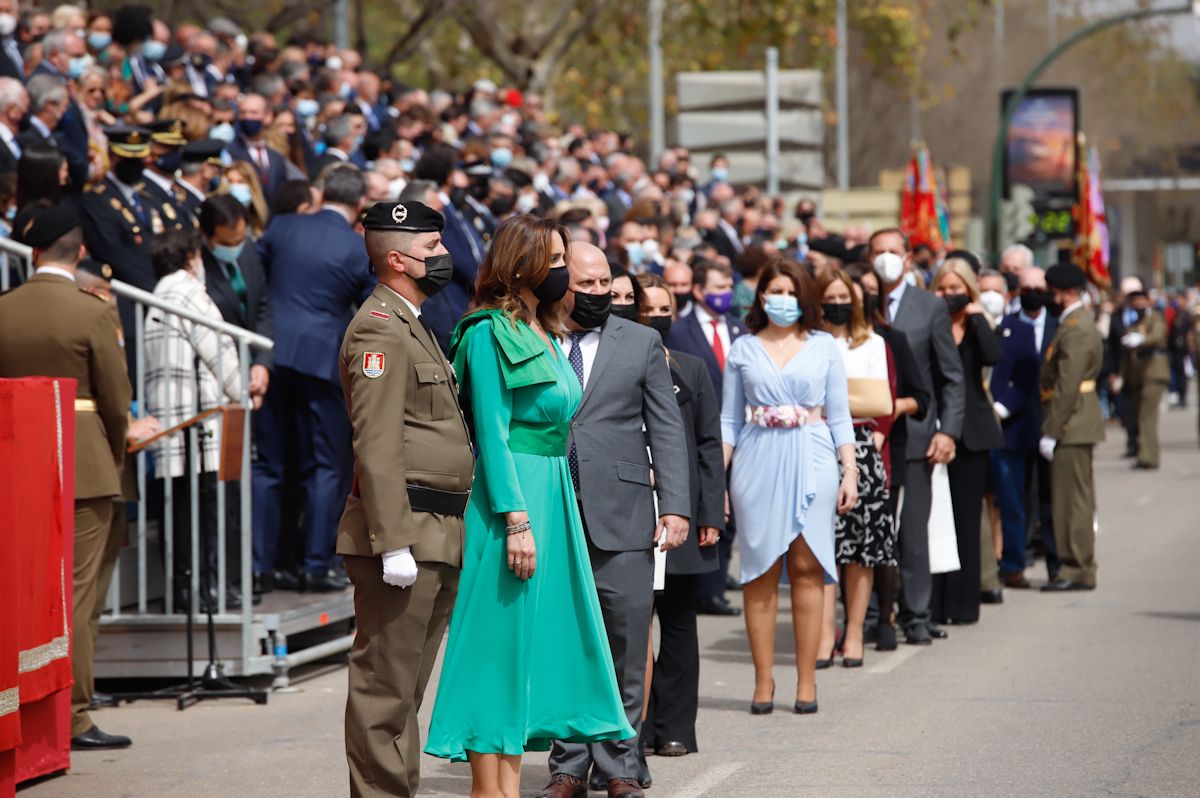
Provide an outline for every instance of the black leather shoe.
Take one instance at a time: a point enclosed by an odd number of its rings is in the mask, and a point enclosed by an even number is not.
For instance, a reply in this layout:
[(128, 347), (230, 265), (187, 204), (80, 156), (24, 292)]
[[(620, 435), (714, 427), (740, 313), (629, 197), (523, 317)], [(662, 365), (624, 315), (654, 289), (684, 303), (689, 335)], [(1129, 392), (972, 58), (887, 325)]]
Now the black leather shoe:
[(926, 646), (932, 644), (932, 638), (929, 630), (924, 624), (917, 624), (905, 630), (906, 643), (910, 645), (922, 645)]
[(1158, 470), (1159, 466), (1156, 464), (1152, 464), (1140, 462), (1136, 462), (1131, 467), (1132, 470), (1146, 470), (1151, 471)]
[[(657, 756), (668, 757), (678, 757), (687, 755), (689, 753), (687, 747), (684, 743), (677, 741), (669, 741), (659, 745), (655, 752)], [(642, 785), (645, 787), (649, 785)]]
[(273, 592), (275, 587), (273, 578), (271, 573), (254, 573), (252, 576), (252, 588), (254, 596), (259, 596), (268, 593)]
[(280, 590), (297, 591), (301, 590), (301, 580), (299, 575), (290, 571), (277, 569), (271, 572), (271, 580), (275, 588)]
[(106, 734), (93, 725), (89, 730), (71, 738), (71, 750), (106, 750), (128, 748), (131, 744), (131, 738), (124, 736)]
[(942, 629), (935, 623), (932, 621), (926, 624), (928, 633), (932, 639), (939, 640), (948, 638), (948, 633)]
[(738, 608), (731, 606), (727, 601), (722, 598), (714, 597), (706, 597), (700, 599), (697, 604), (697, 613), (704, 615), (727, 616), (740, 616), (742, 611)]
[(895, 628), (890, 624), (879, 625), (876, 640), (876, 651), (893, 651), (897, 649), (897, 637)]
[(981, 591), (980, 600), (982, 604), (1002, 604), (1004, 600), (1001, 587), (989, 590)]
[(727, 575), (725, 581), (726, 590), (730, 591), (739, 592), (743, 589), (741, 584), (733, 575)]
[(347, 585), (341, 580), (327, 574), (317, 575), (305, 574), (301, 580), (301, 592), (321, 593), (334, 592), (339, 592), (345, 589)]
[(90, 701), (88, 709), (92, 711), (105, 707), (116, 707), (118, 704), (112, 695), (98, 690), (94, 690), (93, 695)]
[(854, 658), (843, 657), (842, 664), (844, 668), (859, 668), (863, 666), (864, 660), (862, 657)]
[(1041, 592), (1059, 592), (1082, 591), (1090, 591), (1095, 589), (1095, 586), (1089, 586), (1063, 579), (1058, 579), (1041, 587)]

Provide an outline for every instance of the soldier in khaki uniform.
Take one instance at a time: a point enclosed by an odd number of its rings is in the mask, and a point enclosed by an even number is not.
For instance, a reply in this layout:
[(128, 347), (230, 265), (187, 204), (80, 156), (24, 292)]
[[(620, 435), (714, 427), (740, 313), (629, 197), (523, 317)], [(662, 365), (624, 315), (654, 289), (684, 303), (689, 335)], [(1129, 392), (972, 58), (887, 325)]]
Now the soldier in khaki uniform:
[(345, 733), (352, 796), (411, 796), (417, 793), (421, 747), (417, 715), (455, 599), (462, 562), (463, 519), (475, 466), (466, 425), (458, 404), (453, 371), (433, 336), (420, 319), (420, 304), (448, 283), (453, 265), (441, 241), (442, 215), (417, 202), (375, 204), (364, 215), (365, 244), (379, 283), (347, 328), (340, 354), (340, 377), (353, 430), (356, 480), (339, 525), (336, 548), (354, 585), (357, 634), (350, 658)]
[(80, 290), (76, 284), (76, 270), (84, 249), (80, 218), (72, 206), (64, 204), (41, 211), (26, 230), (25, 238), (34, 249), (37, 272), (27, 283), (0, 298), (0, 377), (50, 376), (77, 379), (76, 426), (75, 542), (72, 662), (74, 685), (72, 692), (72, 749), (121, 748), (131, 744), (128, 737), (105, 734), (93, 724), (87, 711), (91, 700), (94, 642), (90, 629), (104, 554), (109, 538), (115, 499), (122, 495), (121, 475), (131, 394), (122, 345), (122, 328), (115, 308), (103, 299)]
[(1134, 469), (1158, 469), (1160, 460), (1158, 428), (1161, 400), (1170, 380), (1170, 373), (1167, 352), (1167, 326), (1162, 314), (1155, 310), (1147, 293), (1140, 290), (1127, 295), (1130, 306), (1138, 319), (1121, 338), (1122, 354), (1120, 365), (1120, 376), (1132, 401), (1131, 413), (1136, 420), (1138, 447)]
[(1057, 579), (1041, 588), (1048, 592), (1091, 590), (1096, 586), (1095, 538), (1094, 533), (1095, 501), (1093, 466), (1093, 446), (1104, 440), (1105, 430), (1095, 384), (1103, 361), (1103, 342), (1091, 316), (1083, 305), (1081, 295), (1087, 280), (1083, 271), (1074, 265), (1056, 265), (1046, 272), (1046, 281), (1063, 311), (1053, 341), (1047, 349), (1041, 375), (1043, 422), (1039, 449), (1043, 457), (1051, 461), (1052, 511), (1057, 548), (1062, 565)]

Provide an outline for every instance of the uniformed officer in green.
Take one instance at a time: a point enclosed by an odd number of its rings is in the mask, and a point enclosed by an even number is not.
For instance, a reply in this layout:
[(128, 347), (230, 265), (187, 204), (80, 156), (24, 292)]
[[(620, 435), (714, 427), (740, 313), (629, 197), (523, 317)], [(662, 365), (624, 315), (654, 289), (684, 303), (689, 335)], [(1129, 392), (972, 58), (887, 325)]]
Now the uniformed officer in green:
[(50, 376), (76, 379), (75, 527), (72, 656), (73, 675), (71, 732), (73, 749), (127, 747), (130, 738), (103, 733), (92, 722), (88, 713), (92, 690), (94, 642), (89, 627), (98, 592), (99, 575), (110, 534), (114, 500), (122, 495), (121, 475), (131, 394), (123, 347), (122, 327), (113, 305), (76, 287), (76, 271), (84, 250), (79, 217), (72, 205), (62, 204), (39, 212), (24, 235), (34, 251), (36, 273), (26, 284), (0, 297), (0, 377)]
[(1170, 372), (1167, 354), (1167, 327), (1163, 315), (1153, 308), (1149, 295), (1145, 291), (1139, 290), (1126, 295), (1137, 320), (1121, 338), (1122, 352), (1120, 376), (1133, 402), (1132, 413), (1136, 420), (1138, 436), (1138, 450), (1134, 469), (1158, 469), (1160, 461), (1160, 453), (1158, 429), (1161, 401), (1170, 381)]
[(197, 223), (187, 207), (185, 190), (176, 182), (176, 175), (182, 165), (184, 146), (188, 143), (183, 133), (183, 122), (178, 119), (158, 119), (146, 126), (151, 132), (151, 147), (150, 158), (145, 165), (143, 190), (155, 203), (165, 229), (196, 229)]
[(1056, 302), (1062, 309), (1058, 328), (1046, 352), (1041, 374), (1041, 392), (1043, 420), (1039, 451), (1051, 464), (1052, 512), (1055, 536), (1061, 568), (1057, 579), (1041, 588), (1047, 592), (1091, 590), (1096, 586), (1095, 536), (1094, 531), (1095, 505), (1093, 447), (1105, 438), (1104, 424), (1096, 391), (1096, 382), (1103, 361), (1103, 341), (1081, 297), (1087, 280), (1079, 266), (1059, 264), (1046, 271), (1046, 280)]
[(453, 372), (435, 338), (420, 320), (420, 305), (449, 281), (453, 266), (441, 239), (443, 217), (421, 203), (377, 203), (362, 216), (366, 247), (379, 283), (348, 326), (340, 352), (340, 376), (353, 433), (356, 478), (339, 525), (336, 548), (353, 583), (357, 632), (350, 658), (345, 734), (351, 796), (412, 796), (417, 793), (421, 750), (417, 715), (456, 596), (462, 559), (463, 517), (471, 485), (474, 462), (465, 420), (459, 408)]

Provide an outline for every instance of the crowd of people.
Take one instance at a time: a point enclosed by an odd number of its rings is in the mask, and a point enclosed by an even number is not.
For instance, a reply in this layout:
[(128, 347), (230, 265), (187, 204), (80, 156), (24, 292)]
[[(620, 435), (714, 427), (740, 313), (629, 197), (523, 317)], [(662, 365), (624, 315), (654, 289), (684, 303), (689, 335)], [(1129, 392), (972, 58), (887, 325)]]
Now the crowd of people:
[[(0, 1), (0, 200), (6, 235), (34, 248), (37, 273), (8, 304), (80, 286), (107, 298), (104, 281), (116, 278), (195, 314), (271, 337), (275, 346), (242, 364), (236, 346), (207, 327), (153, 310), (145, 317), (145, 395), (79, 371), (81, 412), (99, 417), (91, 452), (112, 450), (113, 478), (90, 486), (77, 515), (76, 629), (93, 624), (124, 534), (123, 500), (132, 499), (123, 447), (248, 393), (253, 409), (253, 601), (270, 590), (341, 591), (354, 584), (358, 622), (346, 730), (353, 793), (411, 795), (418, 783), (415, 714), (451, 613), (454, 617), (428, 752), (471, 762), (480, 795), (512, 795), (521, 751), (552, 749), (549, 797), (568, 798), (592, 786), (626, 798), (651, 785), (646, 757), (697, 751), (698, 614), (744, 615), (755, 673), (746, 704), (755, 715), (773, 712), (775, 630), (781, 581), (788, 581), (797, 656), (794, 711), (817, 712), (817, 669), (863, 666), (866, 649), (930, 644), (1029, 582), (1031, 560), (1044, 556), (1048, 591), (1096, 588), (1091, 453), (1110, 414), (1122, 420), (1136, 469), (1159, 467), (1157, 417), (1165, 393), (1184, 404), (1194, 348), (1187, 298), (1152, 294), (1134, 277), (1104, 296), (1072, 265), (1042, 269), (1019, 243), (991, 266), (969, 251), (913, 247), (898, 229), (829, 231), (810, 198), (794, 204), (732, 182), (724, 155), (697, 165), (683, 146), (646, 161), (631, 136), (554, 121), (538, 97), (480, 80), (463, 92), (408, 87), (364, 68), (362, 54), (313, 39), (280, 40), (221, 19), (172, 29), (141, 5), (94, 13), (66, 5), (47, 12)], [(196, 451), (179, 435), (155, 446), (150, 489), (174, 494), (167, 608), (239, 607), (247, 599), (205, 567), (199, 596), (190, 596), (191, 507), (199, 507), (201, 561), (216, 562), (218, 422), (209, 420)], [(57, 330), (27, 323), (2, 328), (0, 377), (42, 373), (55, 358), (30, 358)], [(134, 304), (83, 305), (91, 328), (80, 333), (111, 369), (117, 340), (137, 328)], [(73, 730), (77, 748), (129, 745), (91, 723), (90, 647), (77, 646)], [(239, 539), (238, 496), (225, 492), (227, 540)], [(388, 609), (397, 589), (411, 590), (398, 614), (421, 622), (401, 630)], [(539, 688), (497, 705), (517, 674)], [(473, 668), (481, 655), (495, 658), (494, 683)], [(657, 592), (653, 548), (669, 549)], [(230, 545), (227, 572), (238, 573), (239, 547)], [(649, 631), (655, 614), (662, 634), (656, 654)], [(126, 346), (124, 368), (133, 376), (135, 347)]]

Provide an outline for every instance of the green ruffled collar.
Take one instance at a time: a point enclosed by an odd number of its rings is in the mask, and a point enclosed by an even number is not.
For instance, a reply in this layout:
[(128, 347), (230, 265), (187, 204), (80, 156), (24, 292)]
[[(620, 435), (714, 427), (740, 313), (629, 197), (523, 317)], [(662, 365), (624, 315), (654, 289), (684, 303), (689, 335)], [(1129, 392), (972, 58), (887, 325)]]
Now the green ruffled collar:
[(456, 371), (461, 377), (465, 371), (461, 362), (459, 349), (468, 329), (486, 320), (501, 355), (499, 360), (506, 387), (512, 389), (540, 383), (555, 382), (559, 377), (558, 371), (550, 359), (545, 343), (527, 324), (519, 320), (514, 323), (504, 312), (498, 309), (484, 309), (472, 313), (463, 318), (455, 328), (450, 345), (450, 356), (453, 360)]

